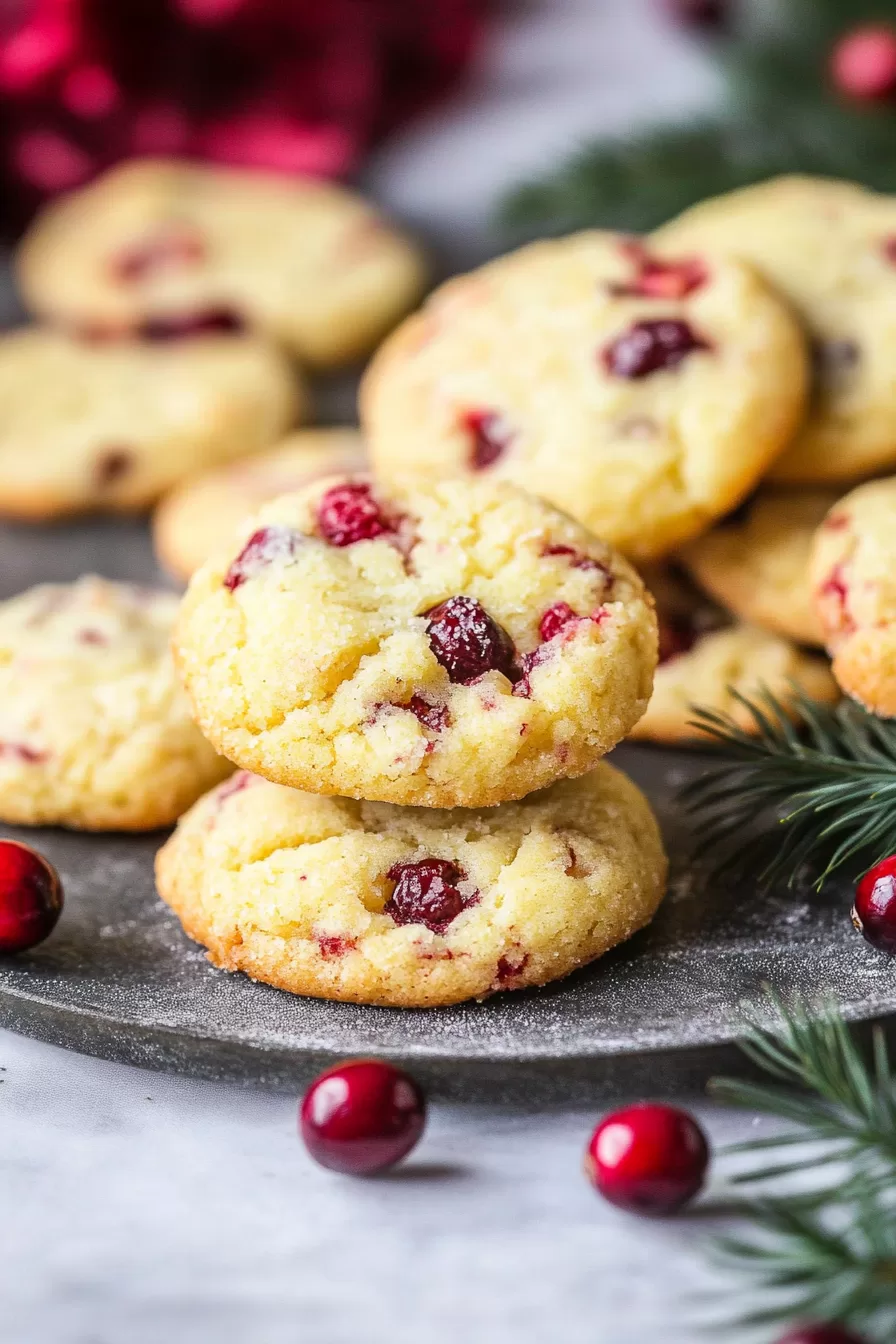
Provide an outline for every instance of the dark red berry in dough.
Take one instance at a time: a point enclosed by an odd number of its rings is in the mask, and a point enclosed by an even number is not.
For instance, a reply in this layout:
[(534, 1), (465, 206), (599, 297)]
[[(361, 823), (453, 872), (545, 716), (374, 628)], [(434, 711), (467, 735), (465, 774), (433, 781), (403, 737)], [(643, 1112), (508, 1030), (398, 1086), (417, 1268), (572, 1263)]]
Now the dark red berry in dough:
[(245, 331), (245, 322), (234, 310), (223, 308), (215, 308), (182, 315), (158, 316), (145, 319), (139, 326), (137, 333), (141, 339), (152, 342), (174, 341), (203, 335), (226, 334), (237, 334)]
[(3, 839), (0, 843), (0, 953), (16, 953), (30, 949), (46, 939), (56, 924), (63, 906), (63, 890), (57, 871), (37, 852), (24, 844)]
[(515, 680), (515, 648), (509, 635), (488, 613), (476, 599), (460, 595), (448, 599), (428, 612), (427, 632), (432, 650), (437, 660), (446, 670), (452, 683), (466, 684), (491, 670), (500, 671), (511, 680)]
[(659, 637), (659, 663), (663, 664), (688, 652), (694, 645), (698, 637), (698, 631), (692, 623), (682, 618), (658, 617)]
[(387, 877), (396, 884), (383, 910), (399, 925), (422, 924), (433, 933), (442, 934), (464, 910), (478, 901), (478, 893), (471, 890), (465, 894), (460, 891), (460, 884), (466, 884), (466, 875), (458, 865), (448, 860), (428, 858), (415, 862), (396, 863), (388, 872)]
[(539, 628), (541, 639), (546, 642), (550, 640), (567, 626), (571, 622), (578, 619), (574, 610), (565, 602), (559, 602), (546, 610), (541, 619)]
[(601, 352), (604, 366), (611, 375), (628, 379), (641, 379), (656, 372), (675, 368), (692, 352), (709, 350), (709, 344), (696, 334), (687, 322), (679, 319), (666, 318), (641, 321), (634, 324)]
[(592, 1135), (586, 1154), (586, 1172), (597, 1190), (610, 1202), (629, 1211), (653, 1214), (672, 1214), (691, 1200), (703, 1186), (709, 1163), (709, 1148), (703, 1132), (695, 1120), (685, 1111), (663, 1104), (640, 1103), (613, 1113), (599, 1124)]
[(301, 1103), (299, 1120), (301, 1136), (309, 1153), (320, 1165), (346, 1174), (369, 1175), (389, 1168), (406, 1156), (418, 1142), (425, 1126), (426, 1104), (422, 1090), (409, 1075), (389, 1063), (375, 1060), (357, 1060), (338, 1065), (319, 1076), (307, 1091)]
[(344, 547), (363, 540), (371, 540), (393, 530), (388, 520), (373, 496), (371, 486), (365, 482), (349, 482), (332, 487), (320, 499), (317, 511), (319, 531), (322, 537), (333, 546)]
[(484, 470), (491, 466), (503, 455), (513, 438), (513, 434), (503, 417), (498, 412), (477, 410), (468, 412), (463, 419), (463, 424), (471, 439), (470, 466), (476, 470)]
[(253, 533), (240, 553), (232, 563), (223, 581), (225, 587), (233, 591), (249, 580), (254, 578), (266, 568), (275, 563), (286, 563), (294, 558), (303, 540), (301, 534), (287, 527), (271, 525), (260, 529)]

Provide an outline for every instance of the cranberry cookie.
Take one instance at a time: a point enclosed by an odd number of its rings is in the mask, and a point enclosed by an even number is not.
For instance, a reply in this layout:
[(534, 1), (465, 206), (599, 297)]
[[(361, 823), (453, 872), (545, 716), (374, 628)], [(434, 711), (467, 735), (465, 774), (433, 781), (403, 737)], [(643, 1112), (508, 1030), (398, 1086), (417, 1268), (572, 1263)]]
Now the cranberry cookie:
[(571, 519), (504, 482), (454, 481), (414, 491), (376, 492), (364, 477), (332, 478), (270, 503), (242, 525), (240, 540), (197, 571), (184, 599), (174, 641), (176, 656), (202, 732), (236, 764), (279, 783), (320, 793), (434, 807), (492, 805), (584, 772), (625, 735), (647, 705), (656, 658), (656, 619), (642, 583), (626, 562)]
[(784, 706), (793, 700), (795, 686), (823, 703), (833, 703), (839, 695), (826, 660), (803, 652), (791, 642), (747, 624), (726, 625), (726, 615), (689, 591), (672, 573), (663, 571), (645, 576), (657, 600), (659, 615), (659, 664), (648, 709), (629, 737), (669, 744), (696, 737), (692, 723), (695, 707), (729, 713), (745, 731), (755, 731), (756, 723), (731, 692), (753, 698), (762, 687), (773, 693)]
[(144, 830), (170, 824), (203, 793), (230, 772), (230, 764), (218, 757), (190, 719), (187, 699), (178, 683), (168, 646), (178, 600), (171, 595), (86, 576), (72, 585), (42, 585), (0, 605), (0, 820), (16, 824), (59, 825), (88, 830)]
[(225, 545), (243, 518), (267, 501), (325, 476), (364, 470), (365, 456), (359, 434), (351, 429), (300, 430), (277, 445), (273, 450), (205, 472), (180, 484), (159, 504), (153, 519), (154, 545), (159, 561), (168, 572), (185, 582), (218, 547)]
[(302, 399), (287, 360), (269, 343), (243, 336), (208, 335), (178, 342), (86, 342), (49, 329), (28, 328), (0, 337), (0, 514), (37, 519), (89, 511), (121, 512), (145, 510), (167, 489), (193, 471), (267, 447), (295, 421)]
[(812, 551), (810, 574), (816, 605), (828, 650), (832, 654), (834, 674), (843, 690), (870, 710), (884, 717), (896, 717), (896, 477), (865, 484), (838, 501), (816, 533)]
[(738, 513), (683, 549), (679, 557), (700, 586), (739, 618), (805, 645), (823, 645), (824, 638), (813, 600), (809, 576), (809, 559), (814, 532), (836, 499), (836, 494), (828, 491), (766, 489), (761, 491)]
[(647, 250), (641, 242), (611, 233), (590, 232), (534, 244), (443, 286), (380, 348), (362, 385), (362, 418), (375, 470), (387, 481), (408, 475), (435, 480), (472, 472), (511, 480), (565, 509), (602, 537), (639, 559), (653, 557), (696, 535), (740, 502), (792, 436), (803, 414), (807, 367), (803, 338), (786, 308), (747, 267), (712, 255)]
[(896, 382), (892, 373), (896, 347), (896, 198), (871, 192), (850, 183), (796, 176), (781, 178), (729, 194), (694, 207), (655, 235), (664, 248), (722, 248), (755, 266), (793, 306), (811, 338), (815, 371), (815, 392), (807, 422), (771, 471), (773, 480), (811, 484), (849, 482), (896, 464)]
[(196, 804), (158, 855), (156, 869), (159, 893), (180, 918), (187, 933), (207, 947), (214, 963), (294, 993), (354, 1002), (409, 1007), (444, 1005), (553, 981), (592, 961), (648, 923), (664, 895), (667, 865), (657, 824), (646, 799), (628, 779), (604, 763), (579, 780), (562, 782), (525, 800), (482, 811), (442, 811), (318, 797), (240, 773)]
[(356, 195), (334, 184), (169, 161), (143, 160), (119, 166), (85, 188), (48, 206), (38, 218), (19, 247), (17, 268), (20, 287), (28, 305), (40, 315), (73, 325), (138, 331), (197, 324), (216, 314), (270, 334), (306, 362), (326, 367), (364, 356), (419, 296), (424, 282), (419, 251)]

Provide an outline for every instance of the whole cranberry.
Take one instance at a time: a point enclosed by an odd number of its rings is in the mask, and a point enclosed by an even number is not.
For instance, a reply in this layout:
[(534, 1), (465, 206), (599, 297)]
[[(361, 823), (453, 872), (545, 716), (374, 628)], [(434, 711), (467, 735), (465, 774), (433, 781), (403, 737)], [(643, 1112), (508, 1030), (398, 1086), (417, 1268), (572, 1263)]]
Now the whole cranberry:
[(375, 1060), (355, 1060), (334, 1067), (323, 1073), (311, 1084), (301, 1103), (299, 1120), (301, 1136), (309, 1153), (320, 1165), (346, 1174), (369, 1175), (393, 1166), (412, 1150), (422, 1135), (426, 1117), (425, 1097), (417, 1084), (408, 1074), (387, 1062)]
[(422, 924), (433, 933), (442, 934), (465, 909), (479, 900), (478, 892), (471, 889), (464, 895), (459, 886), (467, 881), (465, 871), (452, 861), (434, 858), (427, 858), (413, 862), (400, 862), (390, 868), (386, 877), (396, 885), (383, 910), (399, 925)]
[(896, 94), (896, 29), (887, 24), (871, 23), (856, 28), (844, 34), (834, 46), (830, 60), (831, 77), (838, 91), (859, 101), (891, 100)]
[(862, 1337), (837, 1324), (807, 1324), (793, 1329), (779, 1339), (776, 1344), (867, 1344)]
[(285, 564), (294, 559), (303, 540), (303, 535), (283, 525), (271, 525), (257, 530), (251, 535), (241, 551), (231, 564), (223, 580), (223, 585), (232, 592), (273, 564)]
[(330, 488), (318, 502), (318, 526), (321, 534), (328, 543), (337, 547), (344, 547), (363, 540), (371, 540), (392, 530), (391, 526), (372, 494), (371, 486), (365, 482), (347, 482)]
[(0, 840), (0, 953), (15, 953), (30, 949), (43, 941), (52, 931), (63, 908), (63, 889), (57, 872), (42, 856), (28, 846), (12, 840)]
[(852, 914), (853, 923), (857, 929), (872, 946), (891, 955), (896, 954), (896, 854), (883, 860), (866, 873), (857, 886)]
[(473, 470), (484, 470), (493, 465), (504, 453), (510, 444), (514, 436), (507, 422), (500, 413), (492, 411), (475, 410), (467, 412), (462, 422), (469, 436), (471, 445), (470, 449), (469, 464)]
[(604, 348), (602, 358), (605, 367), (612, 375), (628, 379), (640, 379), (659, 371), (675, 368), (692, 352), (710, 349), (708, 343), (696, 334), (686, 321), (678, 319), (666, 318), (647, 320), (635, 323), (625, 332)]
[(613, 1113), (599, 1124), (592, 1135), (586, 1154), (586, 1171), (593, 1185), (610, 1202), (629, 1211), (660, 1215), (673, 1213), (691, 1200), (703, 1186), (709, 1163), (708, 1143), (699, 1125), (688, 1113), (666, 1104), (640, 1103)]
[(427, 632), (431, 648), (437, 660), (446, 670), (452, 683), (467, 684), (490, 670), (498, 670), (515, 681), (515, 649), (510, 636), (489, 614), (476, 599), (465, 596), (456, 596), (446, 600), (428, 612)]

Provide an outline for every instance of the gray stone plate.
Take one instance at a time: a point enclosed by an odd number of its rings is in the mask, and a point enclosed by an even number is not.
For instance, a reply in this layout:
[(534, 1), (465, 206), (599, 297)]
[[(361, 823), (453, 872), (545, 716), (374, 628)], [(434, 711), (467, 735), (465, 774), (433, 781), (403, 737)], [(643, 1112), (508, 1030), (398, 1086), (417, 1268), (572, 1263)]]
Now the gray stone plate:
[[(403, 1011), (303, 1000), (212, 968), (153, 893), (152, 858), (161, 838), (5, 830), (38, 846), (61, 871), (68, 901), (55, 935), (30, 954), (0, 962), (0, 1024), (74, 1049), (146, 1066), (292, 1090), (332, 1056), (371, 1053), (409, 1061), (418, 1074), (445, 1095), (567, 1099), (610, 1089), (691, 1085), (720, 1062), (718, 1051), (738, 1035), (741, 1000), (758, 996), (766, 980), (784, 991), (834, 991), (856, 1021), (896, 1010), (896, 979), (891, 963), (873, 952), (850, 928), (848, 886), (834, 887), (822, 897), (781, 892), (763, 897), (747, 886), (712, 886), (689, 869), (687, 827), (674, 801), (675, 788), (706, 763), (698, 753), (629, 746), (614, 757), (645, 788), (658, 810), (673, 860), (671, 891), (653, 927), (593, 967), (542, 991), (505, 994), (483, 1004), (428, 1011)], [(35, 580), (71, 578), (86, 570), (137, 580), (157, 578), (144, 525), (136, 523), (95, 522), (46, 528), (0, 527), (0, 596), (11, 595)]]

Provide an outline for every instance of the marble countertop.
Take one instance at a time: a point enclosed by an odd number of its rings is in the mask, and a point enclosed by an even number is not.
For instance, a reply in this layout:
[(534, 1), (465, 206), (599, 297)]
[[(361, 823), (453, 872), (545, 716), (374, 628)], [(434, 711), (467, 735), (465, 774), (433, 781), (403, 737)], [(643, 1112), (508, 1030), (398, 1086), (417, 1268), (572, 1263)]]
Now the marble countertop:
[[(126, 1068), (0, 1033), (0, 1157), (4, 1229), (0, 1284), (6, 1338), (17, 1344), (242, 1344), (448, 1344), (462, 1337), (468, 1344), (647, 1344), (698, 1344), (694, 1297), (710, 1283), (698, 1243), (712, 1227), (712, 1208), (672, 1224), (629, 1219), (597, 1200), (581, 1174), (582, 1151), (596, 1114), (572, 1108), (533, 1112), (435, 1106), (426, 1138), (407, 1166), (380, 1180), (355, 1182), (314, 1168), (295, 1136), (295, 1100)], [(486, 225), (495, 200), (505, 187), (552, 164), (597, 129), (615, 130), (701, 104), (714, 95), (714, 75), (697, 48), (655, 19), (653, 0), (521, 0), (497, 26), (466, 93), (379, 152), (368, 175), (374, 193), (423, 232), (451, 265), (463, 265), (496, 249)], [(697, 1105), (715, 1140), (741, 1138), (756, 1122)]]

